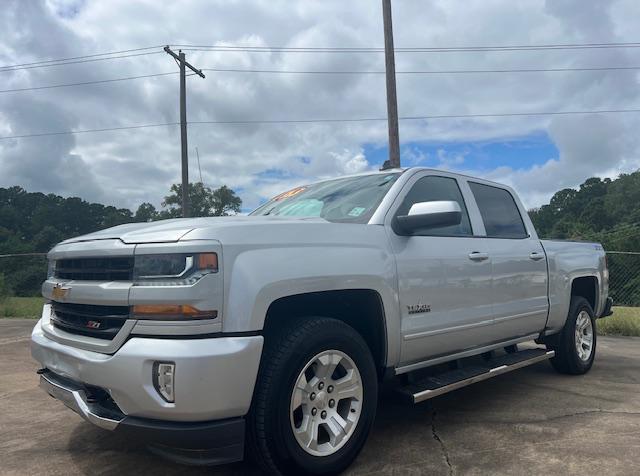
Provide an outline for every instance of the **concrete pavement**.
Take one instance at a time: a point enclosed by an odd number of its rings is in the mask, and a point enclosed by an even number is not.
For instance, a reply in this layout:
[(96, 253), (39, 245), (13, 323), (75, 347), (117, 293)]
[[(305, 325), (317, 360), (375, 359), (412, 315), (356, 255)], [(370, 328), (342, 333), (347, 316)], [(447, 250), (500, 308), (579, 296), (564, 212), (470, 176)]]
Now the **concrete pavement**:
[[(542, 363), (471, 386), (416, 406), (400, 404), (390, 396), (382, 396), (374, 430), (366, 446), (348, 474), (407, 475), (432, 474), (436, 475), (604, 474), (608, 476), (637, 474), (640, 463), (640, 338), (599, 337), (596, 363), (588, 375), (575, 377), (556, 374), (548, 363)], [(192, 468), (169, 463), (150, 454), (138, 443), (95, 428), (37, 388), (36, 364), (30, 357), (28, 336), (35, 320), (1, 319), (0, 327), (0, 474), (78, 475), (87, 474), (122, 475), (143, 473), (170, 475), (233, 475), (256, 474), (256, 470), (246, 463), (214, 468)]]

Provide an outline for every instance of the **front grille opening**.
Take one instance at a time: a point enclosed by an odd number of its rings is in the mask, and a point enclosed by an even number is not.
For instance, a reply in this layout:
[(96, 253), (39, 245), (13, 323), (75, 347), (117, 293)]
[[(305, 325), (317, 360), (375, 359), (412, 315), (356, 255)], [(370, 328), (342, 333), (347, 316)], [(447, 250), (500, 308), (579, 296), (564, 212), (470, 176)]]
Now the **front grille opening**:
[(99, 257), (97, 258), (80, 258), (64, 259), (58, 260), (56, 264), (55, 277), (61, 279), (77, 280), (100, 281), (131, 281), (133, 277), (134, 257)]
[(54, 327), (69, 333), (97, 338), (110, 340), (114, 338), (129, 317), (129, 306), (108, 306), (62, 303), (53, 301), (52, 304), (52, 312), (51, 319)]

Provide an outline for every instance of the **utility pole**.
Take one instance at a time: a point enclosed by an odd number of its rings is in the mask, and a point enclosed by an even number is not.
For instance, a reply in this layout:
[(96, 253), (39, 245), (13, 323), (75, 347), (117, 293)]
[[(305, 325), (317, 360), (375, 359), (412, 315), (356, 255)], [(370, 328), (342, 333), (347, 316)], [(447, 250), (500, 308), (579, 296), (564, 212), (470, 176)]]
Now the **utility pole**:
[(382, 0), (383, 12), (385, 51), (386, 88), (387, 100), (388, 122), (389, 148), (389, 160), (384, 163), (382, 169), (396, 168), (400, 168), (400, 156), (399, 133), (395, 66), (393, 35), (391, 0)]
[(181, 152), (182, 174), (182, 214), (184, 218), (190, 217), (188, 186), (189, 188), (188, 167), (187, 125), (186, 106), (186, 66), (196, 74), (205, 79), (205, 75), (186, 61), (184, 52), (180, 49), (177, 55), (171, 50), (169, 46), (165, 46), (164, 51), (175, 59), (179, 66), (180, 70), (180, 116), (181, 138)]

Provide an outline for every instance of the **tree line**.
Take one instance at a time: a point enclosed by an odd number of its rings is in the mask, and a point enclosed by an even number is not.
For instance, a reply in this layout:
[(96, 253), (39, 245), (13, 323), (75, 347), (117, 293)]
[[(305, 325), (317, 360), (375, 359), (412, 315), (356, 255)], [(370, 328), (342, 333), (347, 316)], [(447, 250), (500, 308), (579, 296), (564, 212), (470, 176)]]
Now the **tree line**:
[[(548, 204), (528, 212), (541, 238), (582, 240), (601, 242), (607, 251), (640, 252), (640, 171), (628, 174), (622, 174), (616, 180), (595, 178), (589, 178), (577, 189), (563, 189), (556, 193)], [(607, 254), (610, 279), (609, 290), (615, 304), (622, 304), (632, 306), (640, 306), (640, 256), (628, 254)]]
[[(134, 213), (128, 209), (87, 202), (77, 197), (65, 198), (54, 194), (30, 193), (20, 187), (0, 188), (0, 254), (45, 252), (62, 240), (124, 223), (145, 222), (181, 216), (181, 184), (174, 184), (158, 210), (150, 203), (142, 203)], [(585, 240), (601, 242), (607, 250), (640, 251), (640, 171), (629, 174), (622, 174), (616, 179), (589, 178), (576, 189), (566, 188), (555, 193), (548, 204), (528, 212), (541, 238)], [(45, 274), (43, 258), (0, 258), (0, 293), (12, 292), (18, 295), (37, 295)], [(225, 186), (215, 189), (197, 183), (188, 185), (193, 216), (221, 216), (238, 213), (242, 202), (233, 190)], [(640, 303), (640, 272), (626, 285), (637, 290), (637, 299)], [(612, 276), (623, 263), (609, 260)]]
[[(160, 211), (150, 203), (142, 203), (134, 213), (128, 209), (88, 202), (77, 197), (62, 197), (57, 195), (29, 192), (18, 186), (0, 189), (0, 255), (11, 254), (46, 253), (56, 244), (64, 239), (89, 233), (102, 229), (126, 223), (146, 222), (182, 216), (181, 202), (182, 186), (174, 183), (163, 200)], [(0, 258), (0, 294), (14, 294), (20, 296), (38, 295), (41, 283), (46, 278), (46, 267), (42, 257), (16, 257), (12, 258)], [(190, 183), (189, 190), (192, 216), (224, 216), (240, 212), (242, 201), (233, 190), (224, 185), (216, 189), (212, 189), (200, 183)]]
[(617, 179), (601, 179), (596, 177), (587, 179), (578, 189), (566, 188), (555, 193), (548, 204), (528, 211), (540, 238), (596, 241), (603, 244), (606, 250), (629, 251), (640, 251), (640, 171), (632, 173), (620, 175)]

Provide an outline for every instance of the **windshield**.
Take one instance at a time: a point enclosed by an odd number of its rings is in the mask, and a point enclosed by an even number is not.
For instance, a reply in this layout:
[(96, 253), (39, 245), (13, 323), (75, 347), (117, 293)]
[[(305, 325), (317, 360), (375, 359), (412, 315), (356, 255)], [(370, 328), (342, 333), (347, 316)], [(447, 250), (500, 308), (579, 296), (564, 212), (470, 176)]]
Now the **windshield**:
[(263, 216), (267, 215), (278, 216), (320, 217), (333, 222), (367, 223), (391, 186), (401, 173), (390, 173), (388, 174), (374, 174), (331, 180), (305, 186), (298, 187), (277, 196), (251, 213), (252, 216)]

